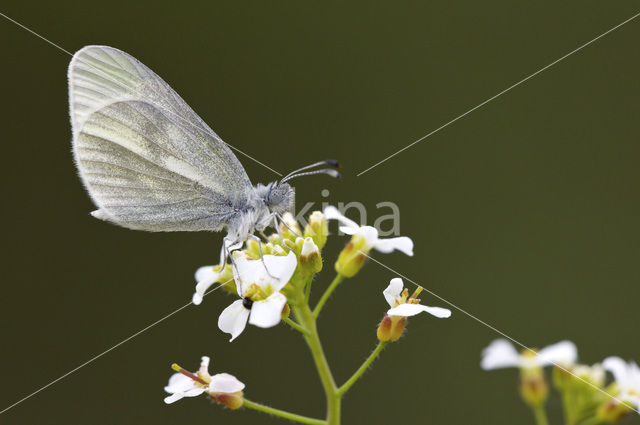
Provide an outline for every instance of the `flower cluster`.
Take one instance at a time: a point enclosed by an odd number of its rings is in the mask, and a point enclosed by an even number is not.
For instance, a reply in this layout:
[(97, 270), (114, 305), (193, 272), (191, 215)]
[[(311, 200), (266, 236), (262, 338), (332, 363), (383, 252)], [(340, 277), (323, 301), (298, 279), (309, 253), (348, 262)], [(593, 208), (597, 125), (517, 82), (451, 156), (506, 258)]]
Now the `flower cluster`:
[[(275, 233), (267, 238), (269, 242), (258, 248), (258, 242), (250, 240), (243, 251), (233, 252), (233, 263), (214, 266), (203, 266), (195, 272), (196, 290), (193, 296), (193, 303), (199, 305), (208, 289), (217, 282), (241, 298), (235, 301), (222, 312), (218, 320), (219, 329), (231, 335), (231, 342), (244, 331), (247, 323), (264, 328), (276, 326), (286, 309), (287, 299), (282, 291), (291, 279), (297, 268), (307, 269), (311, 266), (316, 273), (320, 271), (322, 264), (320, 252), (327, 240), (328, 230), (327, 220), (336, 220), (341, 224), (339, 230), (348, 235), (352, 235), (352, 239), (341, 252), (335, 266), (336, 271), (343, 277), (353, 277), (363, 265), (372, 249), (386, 254), (398, 250), (409, 256), (413, 256), (413, 240), (404, 236), (386, 239), (379, 238), (377, 229), (370, 226), (360, 226), (342, 214), (334, 206), (327, 206), (323, 212), (316, 211), (311, 214), (303, 236), (299, 225), (291, 214), (285, 214), (279, 234)], [(389, 316), (405, 318), (425, 311), (437, 317), (449, 317), (450, 310), (421, 306), (415, 296), (409, 298), (407, 293), (401, 294), (403, 287), (402, 280), (397, 277), (383, 293), (391, 307), (382, 323), (390, 322)], [(403, 331), (395, 331), (393, 341), (397, 340)], [(234, 282), (233, 288), (229, 289), (229, 282)], [(260, 258), (260, 249), (263, 254)]]
[[(618, 357), (608, 357), (603, 362), (592, 365), (579, 364), (577, 349), (572, 341), (562, 341), (539, 350), (525, 348), (520, 354), (511, 343), (503, 338), (492, 342), (482, 353), (481, 367), (486, 370), (513, 367), (519, 368), (520, 372), (519, 390), (523, 399), (536, 413), (536, 418), (544, 414), (544, 406), (549, 396), (549, 384), (543, 368), (547, 366), (553, 366), (553, 383), (562, 396), (566, 421), (567, 425), (609, 423), (616, 423), (633, 411), (638, 412), (640, 408), (640, 369), (635, 362), (626, 362)], [(606, 370), (612, 373), (613, 381), (607, 385)]]
[[(317, 365), (326, 364), (317, 332), (316, 320), (329, 297), (341, 282), (356, 275), (366, 262), (372, 250), (384, 253), (396, 251), (413, 256), (413, 242), (409, 237), (380, 238), (376, 229), (370, 226), (361, 226), (346, 217), (333, 207), (327, 207), (324, 212), (316, 211), (311, 214), (304, 230), (291, 214), (285, 214), (279, 228), (263, 240), (250, 239), (242, 246), (224, 247), (232, 251), (230, 256), (222, 256), (220, 265), (200, 267), (195, 273), (196, 285), (192, 300), (194, 305), (200, 305), (207, 294), (220, 287), (237, 299), (221, 311), (218, 318), (218, 329), (230, 335), (231, 342), (242, 334), (248, 323), (261, 328), (274, 327), (283, 321), (302, 334), (309, 347)], [(318, 368), (329, 401), (341, 397), (363, 373), (387, 344), (398, 340), (403, 335), (408, 318), (424, 312), (439, 318), (449, 318), (452, 312), (445, 308), (422, 305), (418, 296), (422, 290), (420, 286), (410, 295), (401, 278), (393, 278), (381, 294), (389, 305), (377, 330), (378, 345), (362, 367), (340, 388), (336, 387), (328, 369)], [(184, 397), (192, 397), (205, 394), (218, 403), (233, 409), (242, 406), (306, 423), (325, 422), (278, 410), (248, 400), (243, 396), (244, 384), (231, 375), (222, 373), (211, 376), (208, 371), (209, 357), (203, 357), (201, 367), (195, 374), (173, 364), (175, 372), (165, 389), (170, 395), (164, 399), (166, 403), (172, 403)], [(328, 239), (328, 220), (338, 220), (342, 232), (352, 237), (339, 254), (334, 266), (337, 276), (324, 292), (312, 310), (309, 305), (312, 285), (315, 277), (323, 268), (322, 250)], [(339, 409), (329, 407), (327, 424), (339, 422)]]

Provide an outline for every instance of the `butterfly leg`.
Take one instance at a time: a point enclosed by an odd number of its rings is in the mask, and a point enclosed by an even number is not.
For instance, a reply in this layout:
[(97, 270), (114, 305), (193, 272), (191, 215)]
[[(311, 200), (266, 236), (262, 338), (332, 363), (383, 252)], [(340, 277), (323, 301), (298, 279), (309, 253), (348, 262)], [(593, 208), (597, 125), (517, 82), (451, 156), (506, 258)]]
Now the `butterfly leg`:
[(275, 213), (272, 215), (273, 219), (273, 224), (277, 232), (280, 241), (282, 246), (286, 248), (290, 251), (290, 249), (284, 242), (284, 238), (283, 240), (282, 234), (279, 227), (278, 218), (276, 214)]
[(223, 267), (226, 265), (229, 254), (227, 247), (228, 246), (227, 241), (228, 241), (227, 237), (223, 237), (223, 243), (220, 254), (220, 262), (219, 264)]
[(241, 277), (236, 263), (233, 257), (232, 252), (238, 250), (241, 246), (237, 248), (238, 242), (231, 242), (228, 236), (223, 238), (223, 246), (221, 252), (221, 265), (225, 266), (228, 260), (230, 260), (232, 266), (232, 270), (236, 270), (235, 271), (234, 275), (237, 275), (241, 288), (242, 286)]
[(248, 237), (256, 241), (257, 241), (259, 250), (260, 258), (264, 267), (266, 271), (269, 276), (275, 279), (277, 279), (277, 277), (272, 275), (269, 271), (264, 260), (264, 256), (263, 254), (261, 244), (262, 246), (262, 242), (260, 238), (252, 234), (249, 234)]
[[(276, 213), (273, 214), (286, 226), (288, 230), (289, 230), (295, 235), (298, 237), (302, 237), (302, 235), (300, 235), (293, 229), (287, 225), (284, 219), (280, 214)], [(278, 229), (280, 228), (278, 227), (277, 227)]]

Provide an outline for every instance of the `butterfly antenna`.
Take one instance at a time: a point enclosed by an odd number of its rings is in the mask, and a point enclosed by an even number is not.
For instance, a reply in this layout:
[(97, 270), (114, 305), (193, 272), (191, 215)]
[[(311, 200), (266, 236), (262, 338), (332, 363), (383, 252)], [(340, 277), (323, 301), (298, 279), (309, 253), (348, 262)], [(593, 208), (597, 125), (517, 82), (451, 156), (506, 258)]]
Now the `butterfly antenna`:
[(289, 178), (295, 174), (308, 169), (323, 165), (328, 165), (336, 168), (340, 168), (340, 164), (336, 160), (328, 159), (329, 160), (320, 161), (306, 166), (293, 171), (288, 174), (284, 177), (282, 181)]
[(283, 183), (294, 178), (310, 175), (322, 174), (326, 174), (332, 177), (337, 178), (341, 177), (340, 173), (336, 170), (327, 168), (327, 169), (316, 170), (312, 171), (304, 172), (286, 176), (286, 177), (281, 180), (280, 183)]

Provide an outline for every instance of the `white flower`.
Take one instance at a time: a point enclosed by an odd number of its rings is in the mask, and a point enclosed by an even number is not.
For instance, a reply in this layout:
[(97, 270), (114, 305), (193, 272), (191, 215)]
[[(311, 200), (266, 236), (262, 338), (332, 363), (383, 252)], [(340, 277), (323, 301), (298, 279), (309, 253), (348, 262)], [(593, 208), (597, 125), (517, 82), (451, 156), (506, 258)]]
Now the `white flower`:
[(200, 305), (206, 292), (213, 284), (218, 283), (224, 285), (232, 280), (233, 276), (231, 268), (226, 262), (226, 253), (239, 249), (242, 247), (243, 242), (232, 244), (225, 238), (223, 241), (224, 246), (221, 252), (220, 263), (219, 265), (213, 265), (203, 266), (197, 269), (195, 273), (196, 284), (195, 293), (193, 294), (192, 301), (194, 305)]
[(339, 228), (341, 232), (351, 235), (357, 235), (361, 237), (365, 240), (365, 246), (363, 251), (368, 252), (373, 249), (383, 253), (389, 253), (395, 250), (398, 250), (409, 256), (413, 256), (413, 242), (410, 238), (405, 236), (383, 239), (378, 238), (378, 230), (371, 226), (361, 226), (346, 217), (334, 206), (326, 206), (323, 212), (326, 218), (338, 220), (342, 224)]
[(241, 252), (234, 256), (235, 266), (233, 271), (238, 293), (242, 299), (235, 301), (222, 312), (218, 320), (218, 326), (223, 332), (231, 334), (231, 342), (245, 330), (247, 321), (253, 325), (265, 328), (275, 326), (280, 322), (282, 310), (286, 303), (286, 297), (279, 292), (288, 282), (297, 267), (297, 257), (291, 250), (286, 256), (264, 255), (262, 260), (248, 260)]
[(214, 283), (219, 282), (225, 268), (218, 266), (204, 266), (197, 269), (195, 273), (196, 285), (195, 293), (193, 294), (192, 301), (194, 305), (199, 305), (202, 301), (205, 293)]
[(619, 357), (612, 356), (607, 358), (603, 362), (603, 367), (612, 373), (619, 390), (619, 392), (617, 396), (620, 400), (634, 404), (637, 409), (640, 409), (640, 367), (634, 362), (627, 363)]
[(577, 364), (569, 371), (580, 379), (581, 379), (600, 387), (604, 385), (606, 377), (605, 371), (601, 363), (596, 363), (591, 366), (587, 365)]
[(404, 288), (402, 279), (398, 278), (394, 278), (383, 292), (385, 298), (391, 308), (386, 312), (390, 316), (402, 316), (406, 317), (416, 315), (422, 312), (426, 312), (438, 318), (447, 318), (451, 316), (451, 311), (445, 308), (424, 306), (418, 303), (420, 300), (413, 298), (409, 298), (408, 290)]
[(195, 375), (176, 366), (183, 372), (173, 374), (170, 378), (168, 384), (164, 389), (171, 395), (163, 399), (165, 403), (170, 404), (185, 397), (194, 397), (206, 392), (210, 395), (215, 396), (221, 394), (232, 394), (243, 390), (245, 385), (232, 375), (226, 373), (222, 373), (211, 376), (208, 371), (209, 361), (209, 357), (203, 356), (199, 371)]
[(504, 339), (498, 339), (493, 341), (490, 345), (483, 350), (482, 355), (481, 367), (486, 370), (510, 367), (517, 367), (525, 369), (556, 364), (567, 366), (574, 364), (577, 359), (577, 349), (574, 343), (570, 341), (562, 341), (544, 348), (534, 353), (526, 349), (522, 354), (518, 352), (510, 342)]

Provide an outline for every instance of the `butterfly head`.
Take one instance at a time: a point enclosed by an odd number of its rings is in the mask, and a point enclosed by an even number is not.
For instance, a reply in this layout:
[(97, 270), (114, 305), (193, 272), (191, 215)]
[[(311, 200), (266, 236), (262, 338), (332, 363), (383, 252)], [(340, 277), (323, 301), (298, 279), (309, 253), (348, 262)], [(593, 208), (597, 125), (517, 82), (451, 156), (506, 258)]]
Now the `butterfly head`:
[(273, 182), (264, 187), (264, 190), (261, 196), (265, 204), (271, 213), (282, 215), (286, 212), (291, 210), (294, 204), (295, 194), (294, 188), (287, 183), (277, 182)]

